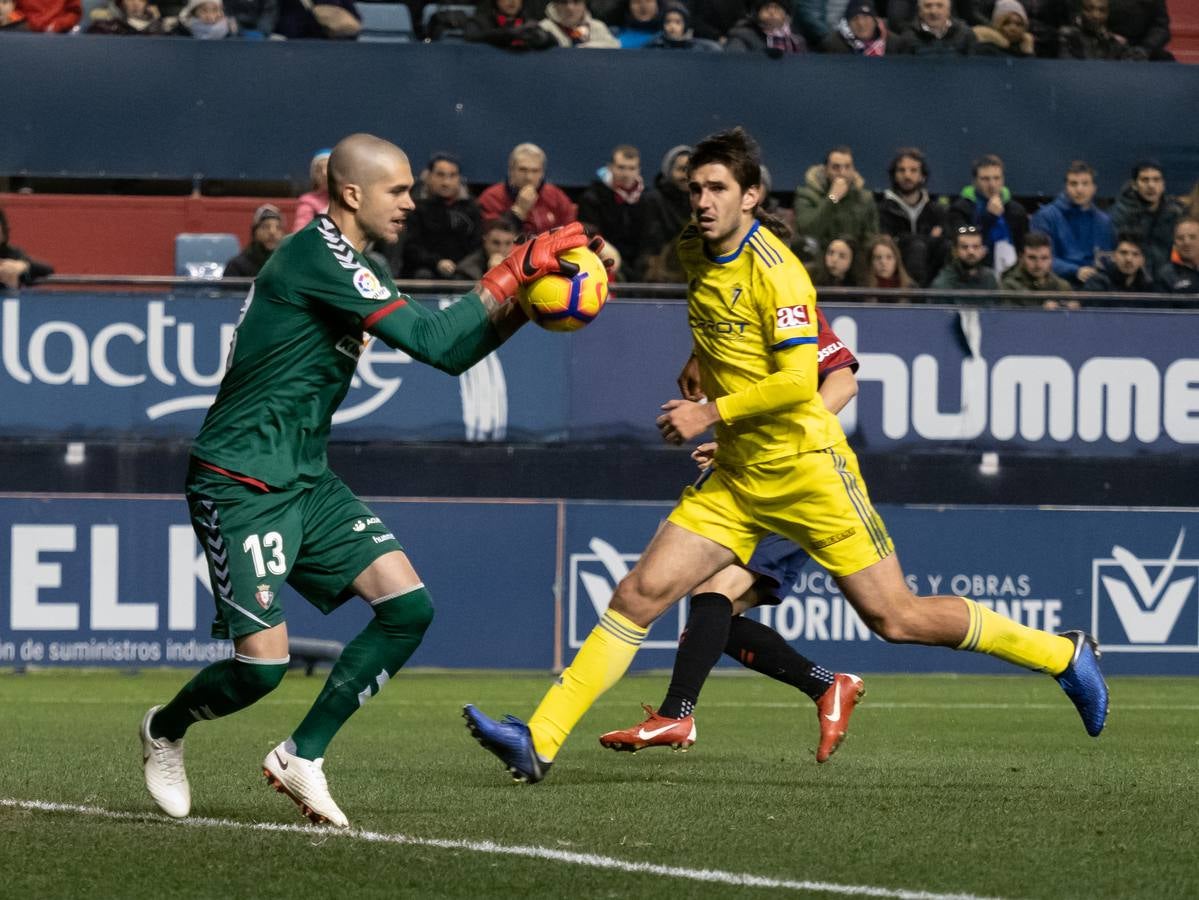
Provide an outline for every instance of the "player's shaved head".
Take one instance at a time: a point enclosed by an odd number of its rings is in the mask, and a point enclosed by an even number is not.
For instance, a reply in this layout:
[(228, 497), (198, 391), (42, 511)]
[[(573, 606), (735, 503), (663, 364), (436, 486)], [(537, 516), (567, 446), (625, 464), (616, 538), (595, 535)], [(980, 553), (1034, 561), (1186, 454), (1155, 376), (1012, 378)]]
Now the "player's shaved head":
[(357, 133), (348, 136), (337, 143), (331, 153), (328, 166), (329, 193), (331, 200), (340, 203), (342, 189), (345, 185), (354, 184), (364, 188), (389, 175), (397, 161), (408, 167), (408, 158), (399, 147), (388, 141), (367, 133)]

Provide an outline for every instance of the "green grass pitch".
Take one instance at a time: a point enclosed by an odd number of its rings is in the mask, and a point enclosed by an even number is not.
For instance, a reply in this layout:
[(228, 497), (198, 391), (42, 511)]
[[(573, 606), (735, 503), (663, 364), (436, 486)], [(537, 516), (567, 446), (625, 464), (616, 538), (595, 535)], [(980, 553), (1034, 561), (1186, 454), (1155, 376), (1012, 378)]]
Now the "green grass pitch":
[(1113, 678), (1112, 713), (1102, 738), (1090, 739), (1064, 696), (1048, 677), (867, 676), (867, 693), (841, 749), (825, 766), (813, 762), (817, 729), (813, 704), (795, 691), (758, 677), (715, 677), (707, 685), (698, 710), (698, 743), (688, 754), (661, 749), (618, 755), (598, 746), (597, 734), (641, 719), (639, 701), (657, 703), (667, 680), (661, 675), (628, 677), (605, 696), (577, 727), (545, 783), (519, 786), (467, 735), (460, 705), (472, 701), (491, 714), (528, 715), (551, 680), (546, 674), (405, 672), (354, 717), (334, 743), (325, 766), (333, 793), (351, 820), (353, 831), (334, 835), (306, 826), (289, 800), (267, 789), (259, 767), (264, 755), (301, 717), (323, 681), (293, 672), (278, 691), (249, 711), (192, 729), (187, 748), (195, 818), (174, 823), (158, 815), (141, 782), (137, 726), (147, 706), (167, 699), (186, 677), (181, 671), (0, 674), (0, 896), (17, 900), (42, 897), (425, 898), (845, 897), (1152, 898), (1199, 897), (1199, 678)]

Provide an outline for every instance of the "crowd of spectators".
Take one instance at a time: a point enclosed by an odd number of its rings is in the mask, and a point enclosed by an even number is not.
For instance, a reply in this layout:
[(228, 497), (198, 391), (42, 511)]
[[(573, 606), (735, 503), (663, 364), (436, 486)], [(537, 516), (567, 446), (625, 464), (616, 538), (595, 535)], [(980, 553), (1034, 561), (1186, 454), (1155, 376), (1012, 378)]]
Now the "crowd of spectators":
[[(1162, 164), (1149, 158), (1136, 161), (1117, 197), (1104, 210), (1096, 197), (1096, 171), (1084, 161), (1074, 160), (1065, 169), (1061, 194), (1029, 211), (1008, 188), (1003, 160), (989, 153), (973, 160), (971, 181), (954, 194), (938, 196), (929, 190), (930, 163), (919, 147), (898, 148), (886, 170), (887, 187), (876, 193), (854, 163), (852, 147), (830, 147), (823, 161), (808, 167), (788, 206), (771, 188), (769, 170), (763, 165), (764, 211), (788, 233), (788, 240), (818, 287), (846, 287), (869, 299), (906, 302), (931, 297), (920, 289), (1000, 291), (1014, 295), (1015, 304), (1077, 307), (1076, 300), (1044, 300), (1046, 292), (1199, 293), (1199, 183), (1182, 197), (1170, 197)], [(552, 182), (546, 153), (534, 143), (521, 143), (509, 152), (506, 178), (473, 194), (457, 157), (438, 152), (426, 162), (414, 188), (415, 205), (398, 245), (377, 249), (397, 279), (473, 281), (504, 257), (518, 239), (579, 220), (605, 237), (615, 279), (622, 282), (681, 283), (685, 280), (674, 242), (691, 217), (687, 173), (692, 148), (681, 144), (667, 150), (647, 184), (637, 146), (617, 144), (586, 187), (571, 194)], [(289, 229), (275, 204), (259, 205), (249, 223), (249, 242), (226, 266), (225, 277), (254, 277), (288, 231), (298, 231), (328, 208), (327, 149), (316, 152), (310, 161), (310, 189), (300, 196)], [(9, 243), (8, 222), (0, 210), (0, 285), (16, 289), (54, 272)]]
[[(1098, 291), (1199, 293), (1199, 185), (1181, 200), (1168, 196), (1162, 164), (1152, 160), (1137, 161), (1117, 199), (1104, 211), (1096, 201), (1096, 172), (1081, 159), (1066, 166), (1061, 194), (1031, 211), (1012, 195), (1002, 158), (986, 154), (973, 161), (971, 182), (952, 195), (938, 196), (929, 191), (930, 162), (918, 147), (899, 148), (886, 171), (887, 187), (876, 194), (856, 167), (850, 146), (836, 146), (809, 168), (788, 205), (771, 193), (764, 207), (790, 229), (790, 244), (820, 286), (892, 289), (879, 297), (910, 299), (901, 289), (1000, 290), (1013, 293)], [(522, 143), (510, 151), (506, 178), (472, 196), (456, 157), (442, 152), (431, 157), (418, 178), (417, 201), (399, 250), (389, 250), (389, 263), (398, 278), (470, 280), (515, 239), (578, 220), (604, 234), (614, 257), (616, 279), (627, 282), (678, 283), (684, 280), (673, 242), (690, 217), (687, 171), (691, 148), (680, 144), (666, 152), (647, 183), (638, 147), (619, 143), (597, 167), (594, 181), (573, 196), (552, 182), (546, 153), (534, 144)], [(322, 184), (314, 162), (314, 185)]]
[[(480, 0), (472, 14), (451, 3), (435, 5), (433, 15), (423, 16), (426, 0), (406, 0), (424, 40), (466, 40), (521, 51), (555, 48), (665, 49), (758, 54), (782, 58), (811, 52), (880, 57), (890, 55), (981, 55), (1019, 59), (1032, 57), (1169, 61), (1170, 26), (1166, 0), (920, 0), (652, 0)], [(0, 0), (0, 31), (79, 32), (114, 35), (169, 35), (198, 38), (357, 39), (363, 27), (355, 0), (112, 0), (85, 13), (81, 0)]]

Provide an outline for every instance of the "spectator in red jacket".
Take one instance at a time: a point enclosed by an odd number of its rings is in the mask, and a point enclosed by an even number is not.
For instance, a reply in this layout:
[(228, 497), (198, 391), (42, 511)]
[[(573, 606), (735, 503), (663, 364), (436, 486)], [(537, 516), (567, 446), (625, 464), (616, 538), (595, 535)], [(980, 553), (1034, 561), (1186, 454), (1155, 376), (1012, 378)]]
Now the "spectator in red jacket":
[(16, 0), (16, 12), (24, 17), (28, 30), (48, 33), (55, 32), (62, 33), (69, 32), (80, 21), (82, 12), (80, 0)]
[(522, 143), (512, 150), (509, 157), (507, 180), (490, 186), (478, 198), (484, 224), (499, 218), (507, 218), (522, 233), (529, 235), (569, 224), (577, 220), (577, 207), (561, 189), (546, 181), (546, 155), (540, 147), (531, 143)]

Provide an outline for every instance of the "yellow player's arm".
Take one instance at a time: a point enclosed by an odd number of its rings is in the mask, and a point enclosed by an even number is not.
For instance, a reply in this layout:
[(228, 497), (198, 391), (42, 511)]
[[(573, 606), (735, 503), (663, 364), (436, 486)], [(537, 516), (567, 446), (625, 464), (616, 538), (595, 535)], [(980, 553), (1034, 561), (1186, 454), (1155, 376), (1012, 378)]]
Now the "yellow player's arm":
[[(852, 367), (846, 366), (824, 376), (818, 391), (827, 409), (834, 414), (839, 413), (858, 392), (858, 384)], [(690, 454), (701, 471), (713, 463), (718, 447), (717, 442), (707, 442), (700, 445)]]
[(793, 407), (812, 399), (817, 389), (817, 344), (814, 336), (808, 341), (776, 351), (778, 370), (746, 388), (717, 399), (715, 405), (721, 419), (728, 423)]

